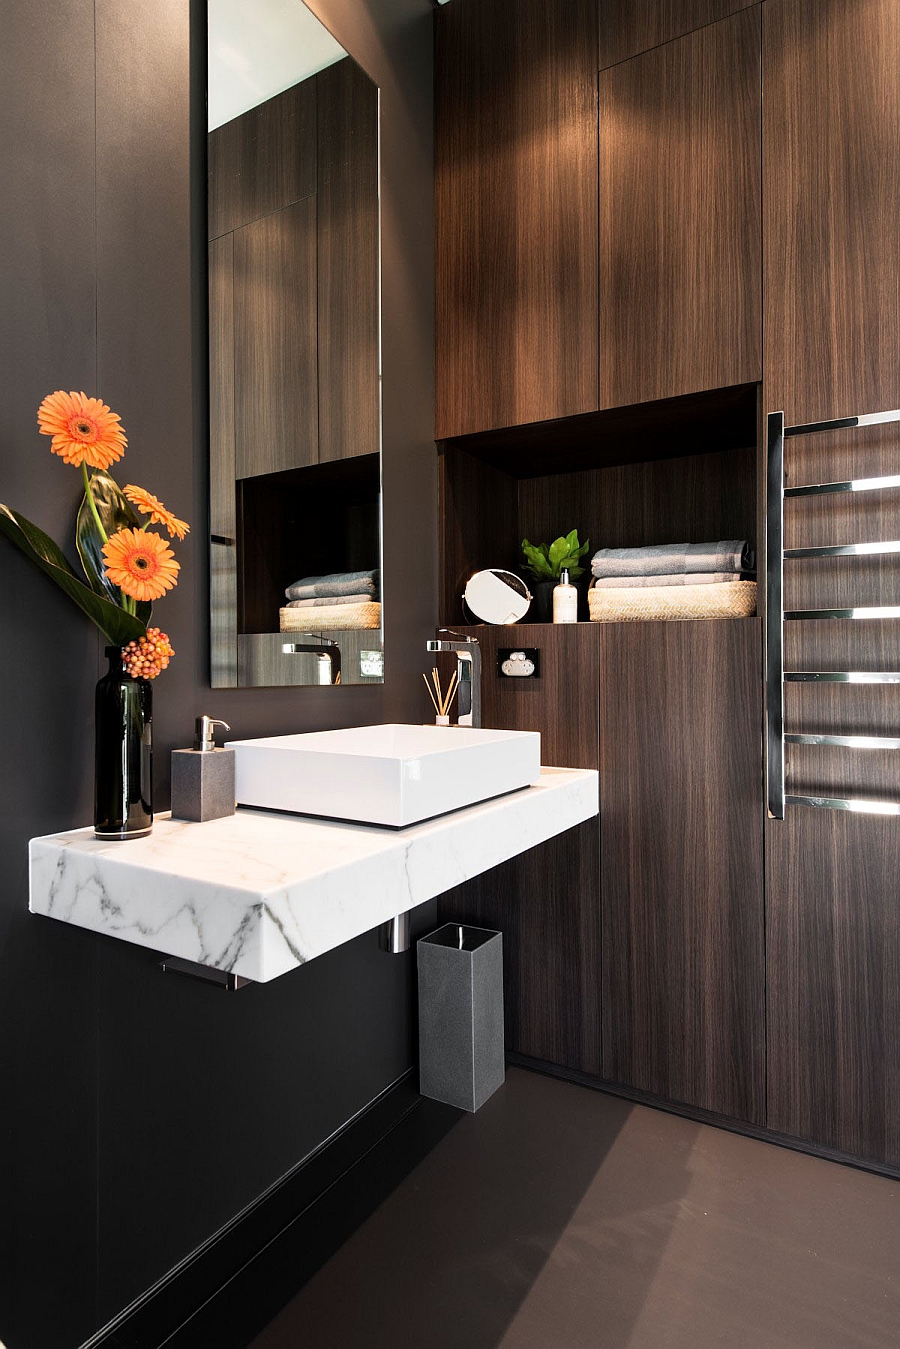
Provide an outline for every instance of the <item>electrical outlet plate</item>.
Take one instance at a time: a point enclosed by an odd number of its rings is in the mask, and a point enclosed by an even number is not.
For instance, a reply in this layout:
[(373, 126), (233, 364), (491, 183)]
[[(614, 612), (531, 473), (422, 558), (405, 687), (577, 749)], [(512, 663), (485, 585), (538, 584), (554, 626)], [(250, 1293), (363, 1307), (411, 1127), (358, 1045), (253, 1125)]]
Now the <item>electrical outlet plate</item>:
[(538, 648), (500, 648), (497, 653), (498, 669), (498, 676), (505, 678), (537, 678), (540, 674), (540, 653)]
[(360, 677), (384, 679), (384, 655), (383, 650), (361, 650), (360, 655)]

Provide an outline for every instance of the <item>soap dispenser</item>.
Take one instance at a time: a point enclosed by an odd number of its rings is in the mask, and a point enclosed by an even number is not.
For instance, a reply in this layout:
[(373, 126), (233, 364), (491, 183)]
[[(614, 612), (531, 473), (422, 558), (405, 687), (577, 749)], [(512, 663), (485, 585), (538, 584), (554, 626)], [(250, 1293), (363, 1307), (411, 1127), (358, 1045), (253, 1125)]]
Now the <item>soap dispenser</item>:
[(236, 809), (235, 776), (235, 750), (215, 746), (215, 726), (231, 729), (227, 723), (204, 715), (196, 719), (196, 731), (193, 748), (172, 751), (171, 760), (171, 805), (173, 818), (200, 822), (213, 820), (234, 814)]
[(568, 569), (562, 569), (560, 582), (553, 590), (553, 623), (558, 624), (577, 623), (578, 599), (578, 589), (570, 583)]

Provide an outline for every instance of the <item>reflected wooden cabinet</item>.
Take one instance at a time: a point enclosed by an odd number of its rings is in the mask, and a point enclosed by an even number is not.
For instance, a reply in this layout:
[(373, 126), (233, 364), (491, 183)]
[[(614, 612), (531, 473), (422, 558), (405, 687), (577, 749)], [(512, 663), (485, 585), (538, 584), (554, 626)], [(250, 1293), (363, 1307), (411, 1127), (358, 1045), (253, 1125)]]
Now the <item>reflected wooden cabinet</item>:
[[(377, 567), (380, 473), (378, 89), (349, 56), (211, 131), (209, 138), (209, 260), (211, 613), (212, 686), (310, 683), (308, 667), (282, 654), (277, 625), (285, 587), (303, 575)], [(359, 680), (359, 647), (381, 648), (380, 631), (348, 636), (344, 679)], [(331, 519), (330, 548), (320, 538), (320, 519)], [(318, 469), (346, 464), (341, 481)], [(308, 469), (314, 476), (301, 482), (295, 474)]]
[(760, 16), (754, 7), (600, 73), (600, 406), (627, 405), (755, 381), (761, 377)]

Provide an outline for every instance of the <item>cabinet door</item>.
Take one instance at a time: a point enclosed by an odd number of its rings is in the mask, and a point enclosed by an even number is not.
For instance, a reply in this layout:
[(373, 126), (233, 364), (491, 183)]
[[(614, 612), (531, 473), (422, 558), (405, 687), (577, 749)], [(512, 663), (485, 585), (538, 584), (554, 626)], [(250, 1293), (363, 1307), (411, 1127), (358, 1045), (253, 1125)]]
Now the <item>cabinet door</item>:
[(597, 0), (455, 0), (436, 16), (436, 436), (442, 438), (591, 411), (597, 408)]
[(234, 232), (234, 332), (236, 473), (238, 478), (302, 467), (318, 461), (316, 251), (316, 198), (306, 198)]
[[(895, 0), (772, 0), (764, 6), (765, 407), (784, 410), (788, 423), (802, 423), (900, 407), (900, 81), (900, 7)], [(900, 820), (875, 816), (788, 807), (786, 820), (766, 822), (768, 1096), (770, 1128), (873, 1161), (900, 1167), (900, 930), (897, 919), (897, 878), (900, 871)], [(900, 625), (894, 620), (791, 622), (786, 629), (787, 669), (900, 670)], [(900, 474), (900, 432), (895, 424), (792, 439), (786, 446), (785, 471), (794, 484)], [(900, 711), (896, 686), (787, 685), (784, 715), (788, 731), (898, 735)], [(896, 604), (900, 571), (895, 555), (791, 562), (785, 573), (786, 608)], [(788, 547), (898, 538), (900, 503), (896, 492), (867, 492), (840, 497), (796, 498), (785, 503)], [(790, 789), (801, 794), (898, 799), (896, 754), (790, 745), (786, 763)]]
[(600, 73), (600, 406), (626, 405), (758, 380), (761, 376), (760, 85), (760, 17), (754, 7)]
[(380, 447), (379, 408), (379, 273), (378, 89), (355, 62), (345, 58), (316, 76), (318, 119), (317, 187), (319, 462), (377, 453)]
[(747, 7), (747, 0), (602, 0), (599, 13), (600, 65), (601, 69), (625, 60), (706, 26), (732, 13)]
[(789, 425), (900, 407), (900, 133), (900, 7), (895, 0), (868, 0), (864, 5), (841, 0), (771, 0), (764, 7), (765, 330), (766, 400), (768, 409), (784, 409)]
[(763, 814), (762, 788), (761, 627), (757, 620), (606, 624), (600, 634), (600, 734), (603, 1077), (678, 1102), (758, 1124), (764, 1124)]

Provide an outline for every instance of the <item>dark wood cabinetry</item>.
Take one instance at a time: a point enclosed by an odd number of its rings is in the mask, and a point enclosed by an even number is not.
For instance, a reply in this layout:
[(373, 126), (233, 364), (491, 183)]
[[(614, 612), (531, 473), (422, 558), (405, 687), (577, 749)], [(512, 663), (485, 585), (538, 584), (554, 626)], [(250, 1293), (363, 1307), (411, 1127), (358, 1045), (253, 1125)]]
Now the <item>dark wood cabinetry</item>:
[(759, 11), (754, 7), (600, 73), (600, 406), (625, 405), (758, 380), (761, 374), (760, 91)]
[(613, 1082), (755, 1124), (765, 1123), (761, 630), (757, 620), (604, 625), (600, 635), (600, 721), (602, 901), (603, 1076)]
[(318, 455), (320, 463), (379, 452), (379, 387), (376, 354), (379, 350), (379, 276), (378, 89), (353, 60), (342, 60), (317, 75), (318, 111), (317, 137), (318, 381)]
[(710, 24), (732, 13), (747, 7), (746, 0), (601, 0), (599, 7), (599, 49), (601, 69), (620, 62)]
[(440, 920), (470, 923), (503, 931), (504, 981), (507, 1051), (593, 1075), (600, 1074), (600, 944), (599, 831), (596, 819), (583, 824), (442, 896), (439, 903)]
[(574, 415), (597, 408), (597, 0), (455, 0), (436, 16), (436, 278), (437, 438), (443, 438), (491, 428)]
[(900, 5), (891, 0), (781, 0), (763, 5), (765, 305), (767, 409), (784, 409), (788, 425), (894, 408), (900, 404), (900, 137), (900, 80), (896, 79), (900, 43)]
[[(765, 408), (784, 410), (789, 425), (900, 407), (900, 84), (895, 73), (900, 44), (900, 8), (894, 0), (780, 0), (763, 5)], [(770, 1128), (871, 1161), (900, 1167), (898, 1010), (900, 965), (897, 914), (900, 825), (896, 819), (789, 807), (785, 821), (766, 821), (768, 1099)], [(785, 629), (787, 669), (900, 670), (900, 627), (896, 620), (859, 622), (790, 622)], [(900, 691), (895, 687), (787, 685), (784, 712), (788, 731), (896, 735), (900, 726)], [(895, 556), (813, 559), (786, 565), (785, 607), (807, 608), (897, 603), (900, 569)], [(791, 439), (784, 458), (788, 481), (795, 484), (900, 473), (900, 430), (895, 425)], [(900, 516), (896, 492), (869, 492), (844, 498), (799, 498), (786, 503), (786, 544), (791, 547), (896, 538)], [(790, 745), (787, 757), (788, 789), (814, 794), (898, 799), (896, 754)]]
[(316, 200), (310, 196), (242, 227), (234, 233), (234, 369), (235, 469), (237, 478), (293, 469), (318, 462), (318, 423), (316, 325)]

